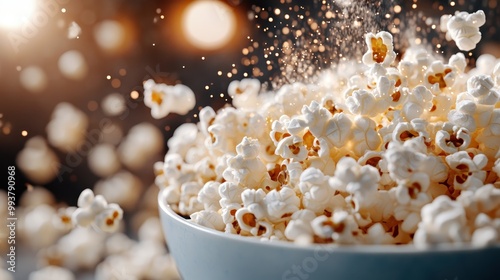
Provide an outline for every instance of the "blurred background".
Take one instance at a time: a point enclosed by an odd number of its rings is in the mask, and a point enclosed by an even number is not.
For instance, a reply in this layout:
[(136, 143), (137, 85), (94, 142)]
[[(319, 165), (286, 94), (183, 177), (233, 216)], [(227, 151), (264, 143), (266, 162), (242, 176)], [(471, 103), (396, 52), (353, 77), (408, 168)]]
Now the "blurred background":
[[(458, 51), (454, 44), (446, 42), (439, 28), (439, 16), (459, 10), (472, 12), (483, 8), (488, 21), (481, 29), (484, 39), (473, 52), (467, 54), (471, 66), (480, 54), (489, 53), (499, 58), (500, 6), (496, 0), (386, 1), (313, 0), (309, 1), (275, 0), (176, 1), (94, 0), (0, 0), (0, 170), (6, 171), (9, 166), (16, 166), (16, 195), (19, 215), (29, 215), (32, 210), (41, 205), (50, 205), (52, 212), (65, 205), (75, 205), (79, 194), (85, 188), (96, 188), (118, 202), (125, 203), (126, 224), (123, 230), (130, 240), (141, 240), (139, 229), (147, 219), (156, 215), (156, 188), (154, 184), (153, 163), (162, 159), (167, 149), (166, 143), (180, 124), (188, 122), (197, 122), (199, 110), (206, 105), (217, 109), (232, 103), (226, 89), (231, 81), (249, 77), (260, 79), (267, 91), (293, 81), (314, 82), (314, 73), (328, 67), (344, 57), (359, 57), (364, 51), (363, 34), (370, 31), (389, 30), (395, 36), (396, 48), (402, 55), (405, 46), (413, 44), (428, 44), (432, 50), (448, 55)], [(150, 79), (171, 85), (181, 83), (191, 88), (196, 96), (196, 106), (186, 115), (171, 114), (160, 120), (152, 118), (150, 111), (143, 103), (143, 82)], [(15, 279), (27, 279), (29, 273), (48, 264), (55, 264), (65, 254), (44, 251), (64, 235), (64, 231), (56, 233), (46, 241), (35, 244), (26, 241), (18, 261), (21, 270)], [(26, 240), (50, 230), (43, 224), (31, 229), (20, 222), (20, 240)], [(96, 264), (90, 262), (84, 265), (76, 261), (70, 269), (92, 280)], [(58, 143), (55, 139), (68, 131), (77, 134), (79, 129), (84, 132), (73, 147)], [(110, 253), (102, 252), (93, 257), (100, 263)], [(113, 196), (113, 192), (127, 192), (125, 196)], [(4, 180), (1, 189), (8, 189)], [(64, 101), (68, 107), (57, 106)]]

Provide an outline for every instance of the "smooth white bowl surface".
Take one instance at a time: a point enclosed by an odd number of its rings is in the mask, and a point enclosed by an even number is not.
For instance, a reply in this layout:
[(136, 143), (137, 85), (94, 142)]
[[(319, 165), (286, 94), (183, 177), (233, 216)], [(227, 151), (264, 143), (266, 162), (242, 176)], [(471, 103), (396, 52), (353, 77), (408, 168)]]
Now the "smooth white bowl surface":
[(412, 246), (378, 246), (374, 245), (352, 246), (313, 245), (302, 247), (286, 242), (271, 242), (219, 232), (193, 223), (176, 214), (166, 203), (163, 190), (159, 194), (160, 216), (168, 247), (177, 264), (180, 273), (184, 280), (247, 280), (274, 279), (293, 280), (316, 279), (432, 279), (450, 280), (475, 279), (500, 279), (500, 246), (482, 248), (442, 246), (438, 248), (418, 249)]

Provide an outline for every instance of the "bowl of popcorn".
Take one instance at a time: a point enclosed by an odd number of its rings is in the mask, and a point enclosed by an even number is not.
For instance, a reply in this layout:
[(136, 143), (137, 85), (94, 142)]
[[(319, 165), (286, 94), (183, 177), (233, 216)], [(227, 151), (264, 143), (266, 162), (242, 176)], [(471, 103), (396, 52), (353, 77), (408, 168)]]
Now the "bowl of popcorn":
[[(156, 184), (161, 187), (159, 197), (160, 213), (167, 244), (183, 278), (188, 279), (492, 279), (497, 272), (496, 264), (500, 258), (500, 60), (490, 55), (479, 56), (475, 68), (469, 69), (466, 57), (460, 52), (445, 58), (420, 46), (409, 47), (397, 61), (391, 33), (383, 31), (365, 35), (367, 51), (360, 61), (345, 61), (322, 73), (317, 83), (291, 83), (272, 91), (262, 91), (259, 80), (247, 79), (231, 82), (228, 89), (234, 105), (216, 111), (209, 106), (200, 110), (198, 124), (186, 123), (180, 126), (168, 141), (168, 151), (163, 162), (155, 163)], [(482, 11), (471, 14), (464, 12), (442, 18), (442, 28), (461, 50), (470, 51), (480, 40), (479, 28), (485, 21)], [(151, 83), (145, 91), (145, 97), (167, 99), (168, 92)]]

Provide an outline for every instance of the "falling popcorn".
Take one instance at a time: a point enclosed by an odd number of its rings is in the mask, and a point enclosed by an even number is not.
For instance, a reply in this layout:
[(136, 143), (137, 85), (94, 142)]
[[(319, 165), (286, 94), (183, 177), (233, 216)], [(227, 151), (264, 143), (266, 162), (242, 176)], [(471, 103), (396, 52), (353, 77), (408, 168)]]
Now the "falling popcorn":
[(71, 152), (77, 150), (84, 142), (89, 120), (86, 114), (69, 103), (64, 102), (58, 104), (54, 109), (51, 120), (47, 125), (46, 129), (49, 143), (53, 146), (65, 152)]
[(17, 156), (16, 161), (17, 164), (23, 173), (32, 181), (39, 184), (44, 184), (53, 180), (59, 171), (59, 160), (56, 155), (41, 136), (37, 136), (30, 139), (26, 142), (25, 147), (21, 150)]
[(89, 69), (85, 58), (82, 53), (76, 50), (71, 50), (66, 52), (61, 55), (58, 61), (58, 67), (62, 75), (67, 78), (73, 80), (82, 80), (87, 74)]
[(101, 177), (105, 177), (110, 176), (117, 172), (121, 166), (118, 154), (114, 146), (110, 144), (103, 143), (95, 146), (89, 151), (88, 160), (88, 164), (91, 171), (95, 174)]
[(114, 232), (117, 230), (123, 215), (123, 210), (116, 204), (108, 204), (102, 195), (94, 196), (93, 190), (85, 189), (80, 195), (78, 199), (78, 208), (73, 212), (72, 219), (74, 226), (88, 227), (91, 226), (96, 229), (106, 232)]
[(68, 28), (68, 34), (67, 32), (68, 39), (75, 39), (79, 38), (80, 35), (82, 30), (81, 29), (81, 28), (77, 23), (73, 21)]
[(151, 115), (156, 119), (160, 119), (167, 116), (170, 113), (176, 113), (182, 115), (184, 115), (194, 108), (196, 102), (194, 93), (189, 87), (179, 84), (172, 86), (164, 84), (157, 84), (151, 79), (144, 82), (144, 102), (146, 106), (151, 108)]
[(118, 148), (118, 154), (121, 161), (125, 166), (133, 170), (138, 170), (144, 167), (147, 162), (150, 161), (162, 151), (163, 147), (163, 138), (160, 130), (155, 126), (149, 123), (144, 122), (133, 126), (126, 137), (120, 144)]
[(482, 10), (470, 14), (466, 12), (458, 12), (454, 15), (442, 15), (440, 25), (441, 31), (446, 32), (446, 39), (454, 41), (459, 49), (463, 51), (469, 51), (475, 48), (481, 39), (481, 33), (479, 28), (486, 23), (485, 14)]
[(102, 100), (101, 105), (102, 108), (104, 113), (110, 116), (117, 116), (123, 113), (126, 109), (126, 102), (124, 98), (121, 94), (117, 93), (113, 93), (108, 95)]
[(30, 66), (25, 68), (21, 71), (19, 79), (22, 86), (29, 91), (34, 93), (38, 93), (42, 91), (47, 88), (48, 84), (48, 79), (46, 74), (44, 70), (37, 66)]

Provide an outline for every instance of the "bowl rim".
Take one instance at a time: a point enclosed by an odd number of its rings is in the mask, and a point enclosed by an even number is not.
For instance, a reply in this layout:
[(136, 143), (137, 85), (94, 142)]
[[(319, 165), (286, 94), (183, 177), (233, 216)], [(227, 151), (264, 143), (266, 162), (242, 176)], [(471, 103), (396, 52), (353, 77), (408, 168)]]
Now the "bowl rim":
[(158, 197), (158, 201), (159, 209), (167, 214), (171, 218), (177, 222), (193, 230), (202, 232), (211, 236), (246, 243), (255, 246), (267, 246), (276, 247), (289, 250), (310, 251), (326, 250), (334, 252), (373, 254), (407, 254), (409, 253), (414, 254), (433, 253), (444, 252), (442, 253), (463, 251), (472, 252), (493, 249), (500, 249), (500, 243), (495, 244), (483, 247), (474, 246), (469, 243), (457, 244), (443, 244), (423, 247), (416, 247), (412, 244), (400, 245), (369, 245), (365, 244), (351, 245), (327, 244), (321, 244), (299, 245), (289, 241), (275, 240), (262, 240), (256, 237), (241, 236), (236, 234), (231, 234), (215, 230), (195, 223), (182, 217), (172, 209), (172, 208), (166, 201), (166, 188), (160, 190)]

